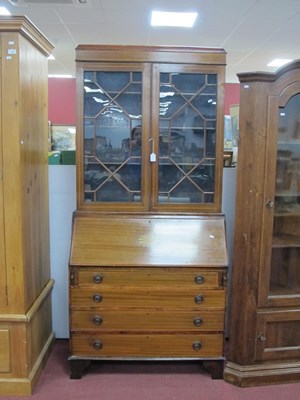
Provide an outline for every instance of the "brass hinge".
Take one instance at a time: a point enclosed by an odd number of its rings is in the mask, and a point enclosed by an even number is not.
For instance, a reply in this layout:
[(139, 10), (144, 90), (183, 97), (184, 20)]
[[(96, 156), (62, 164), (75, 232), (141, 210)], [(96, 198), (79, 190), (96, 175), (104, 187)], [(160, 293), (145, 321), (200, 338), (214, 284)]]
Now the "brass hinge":
[(227, 276), (227, 272), (223, 272), (222, 275), (222, 281), (221, 283), (223, 287), (227, 287), (228, 278)]
[(75, 274), (74, 270), (71, 270), (70, 273), (70, 277), (69, 281), (70, 279), (70, 284), (73, 285), (74, 285), (75, 281)]

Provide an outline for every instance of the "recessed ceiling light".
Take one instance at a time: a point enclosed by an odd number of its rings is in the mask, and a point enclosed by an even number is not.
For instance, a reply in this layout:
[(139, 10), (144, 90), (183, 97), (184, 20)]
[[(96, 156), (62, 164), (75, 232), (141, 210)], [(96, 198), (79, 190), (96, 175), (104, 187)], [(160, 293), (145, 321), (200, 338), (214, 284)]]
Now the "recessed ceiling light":
[(48, 60), (55, 60), (55, 57), (51, 54), (48, 58)]
[(272, 67), (279, 67), (284, 65), (294, 60), (290, 59), (275, 59), (273, 60), (269, 63), (268, 62), (267, 66)]
[(193, 26), (198, 14), (199, 13), (193, 12), (166, 12), (152, 11), (151, 24), (153, 26), (160, 26), (191, 27)]
[(7, 8), (5, 7), (0, 7), (0, 15), (4, 16), (7, 15), (11, 15), (11, 14)]
[(73, 76), (68, 74), (50, 74), (49, 73), (48, 78), (73, 78)]

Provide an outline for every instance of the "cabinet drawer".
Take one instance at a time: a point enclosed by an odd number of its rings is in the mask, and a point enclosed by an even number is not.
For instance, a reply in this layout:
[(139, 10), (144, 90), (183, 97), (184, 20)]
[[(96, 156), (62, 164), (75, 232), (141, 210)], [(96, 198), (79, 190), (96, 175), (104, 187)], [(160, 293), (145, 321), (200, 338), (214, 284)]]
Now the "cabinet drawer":
[(120, 358), (124, 357), (135, 358), (162, 358), (166, 357), (175, 358), (218, 358), (222, 356), (223, 348), (223, 338), (222, 334), (160, 334), (151, 334), (147, 335), (143, 334), (91, 334), (73, 333), (71, 336), (72, 356), (84, 356), (100, 358), (105, 357), (115, 357)]
[(181, 308), (196, 309), (225, 309), (225, 290), (201, 290), (197, 287), (186, 290), (175, 288), (172, 290), (149, 288), (130, 288), (126, 287), (119, 290), (116, 288), (106, 286), (97, 290), (93, 288), (70, 288), (71, 306), (74, 308), (96, 308), (98, 309), (110, 307), (126, 308), (134, 307), (143, 308), (148, 307), (163, 308), (167, 307), (179, 309)]
[(75, 285), (83, 286), (96, 285), (102, 286), (105, 285), (119, 285), (150, 286), (158, 286), (162, 285), (171, 287), (176, 286), (188, 286), (193, 285), (208, 288), (216, 288), (222, 285), (222, 277), (223, 271), (210, 271), (193, 268), (112, 268), (83, 268), (71, 268), (71, 282), (73, 281)]
[(92, 330), (103, 331), (107, 330), (128, 331), (169, 331), (218, 331), (220, 332), (224, 330), (224, 311), (200, 311), (202, 312), (188, 311), (171, 312), (163, 311), (104, 311), (99, 312), (87, 311), (72, 311), (70, 316), (71, 326), (71, 330)]

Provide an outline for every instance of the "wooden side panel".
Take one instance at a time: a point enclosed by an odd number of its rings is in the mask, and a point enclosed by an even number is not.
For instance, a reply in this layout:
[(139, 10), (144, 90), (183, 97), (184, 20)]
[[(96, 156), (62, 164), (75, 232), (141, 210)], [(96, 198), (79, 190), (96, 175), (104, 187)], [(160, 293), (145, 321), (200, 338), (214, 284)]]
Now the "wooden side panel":
[(50, 277), (49, 222), (48, 189), (48, 113), (47, 65), (48, 60), (40, 51), (23, 37), (20, 37), (20, 140), (21, 199), (22, 203), (22, 234), (23, 238), (25, 307), (26, 312), (47, 283)]
[(7, 312), (25, 313), (24, 294), (23, 265), (22, 223), (21, 221), (22, 215), (21, 202), (20, 149), (20, 139), (19, 135), (20, 121), (20, 116), (19, 69), (19, 38), (17, 33), (2, 33), (2, 48), (3, 54), (8, 54), (9, 51), (15, 53), (8, 57), (2, 57), (2, 93), (5, 94), (1, 103), (2, 109), (2, 135), (3, 157), (3, 196), (4, 218), (5, 241), (7, 282), (7, 306), (4, 310)]
[(10, 355), (10, 336), (9, 329), (0, 329), (0, 373), (5, 373), (10, 372), (11, 368)]
[[(0, 310), (4, 309), (7, 305), (7, 294), (6, 289), (7, 285), (6, 278), (6, 268), (5, 245), (5, 237), (4, 220), (3, 187), (3, 154), (2, 131), (2, 108), (0, 105), (0, 239), (1, 237), (0, 244)], [(3, 78), (2, 73), (2, 64), (0, 61), (0, 99), (3, 95), (2, 90), (2, 82)], [(2, 36), (0, 33), (0, 58), (2, 58), (3, 51), (2, 44)]]
[(49, 281), (49, 282), (45, 289), (34, 303), (27, 317), (28, 321), (28, 329), (27, 333), (28, 343), (28, 367), (31, 372), (36, 363), (40, 363), (39, 359), (43, 353), (45, 346), (50, 346), (50, 343), (53, 338), (52, 325), (52, 317), (51, 294), (53, 285), (53, 281)]
[[(50, 277), (49, 244), (48, 196), (47, 123), (47, 59), (42, 53), (23, 37), (15, 33), (1, 33), (3, 54), (8, 54), (8, 49), (16, 51), (10, 58), (3, 58), (2, 65), (2, 91), (5, 95), (2, 107), (3, 188), (3, 195), (5, 242), (6, 251), (7, 283), (8, 295), (6, 312), (25, 313), (46, 284)], [(4, 292), (5, 278), (5, 272), (1, 280), (0, 293)], [(0, 295), (0, 305), (4, 304), (3, 295)]]
[[(7, 321), (0, 321), (1, 343), (1, 348), (5, 343), (7, 346), (3, 352), (5, 362), (4, 364), (1, 360), (0, 381), (8, 379), (20, 378), (24, 379), (28, 376), (27, 359), (27, 351), (26, 340), (23, 339), (26, 338), (26, 321), (25, 316), (16, 315)], [(1, 384), (0, 387), (0, 394), (3, 394), (1, 390)], [(2, 339), (5, 340), (2, 346)]]
[(51, 280), (34, 303), (27, 314), (5, 314), (0, 315), (0, 395), (30, 395), (52, 348), (54, 337), (52, 330), (51, 315), (51, 291), (54, 283)]
[(263, 209), (266, 139), (266, 117), (268, 106), (267, 102), (268, 84), (251, 82), (241, 84), (240, 128), (237, 185), (235, 232), (232, 284), (230, 346), (228, 360), (241, 364), (253, 362), (256, 337), (256, 314), (258, 290), (258, 281), (261, 245), (261, 228)]

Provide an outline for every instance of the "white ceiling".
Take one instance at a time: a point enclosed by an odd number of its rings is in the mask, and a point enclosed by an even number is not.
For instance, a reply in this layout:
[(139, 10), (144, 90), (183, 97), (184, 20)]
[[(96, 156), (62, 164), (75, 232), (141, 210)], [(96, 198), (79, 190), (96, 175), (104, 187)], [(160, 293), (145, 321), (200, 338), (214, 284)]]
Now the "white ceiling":
[[(17, 0), (21, 2), (30, 1), (35, 4), (14, 6), (7, 0), (0, 0), (0, 6), (5, 6), (14, 15), (26, 15), (55, 46), (54, 53), (55, 61), (49, 61), (49, 74), (71, 74), (75, 77), (75, 49), (78, 44), (110, 44), (198, 46), (224, 48), (227, 54), (226, 82), (238, 82), (236, 75), (239, 72), (262, 71), (274, 71), (274, 68), (267, 67), (267, 63), (276, 58), (300, 59), (300, 0), (75, 0), (76, 6), (72, 0)], [(154, 28), (150, 26), (150, 10), (177, 11), (197, 11), (199, 15), (193, 28)], [(80, 6), (81, 1), (87, 2)]]

